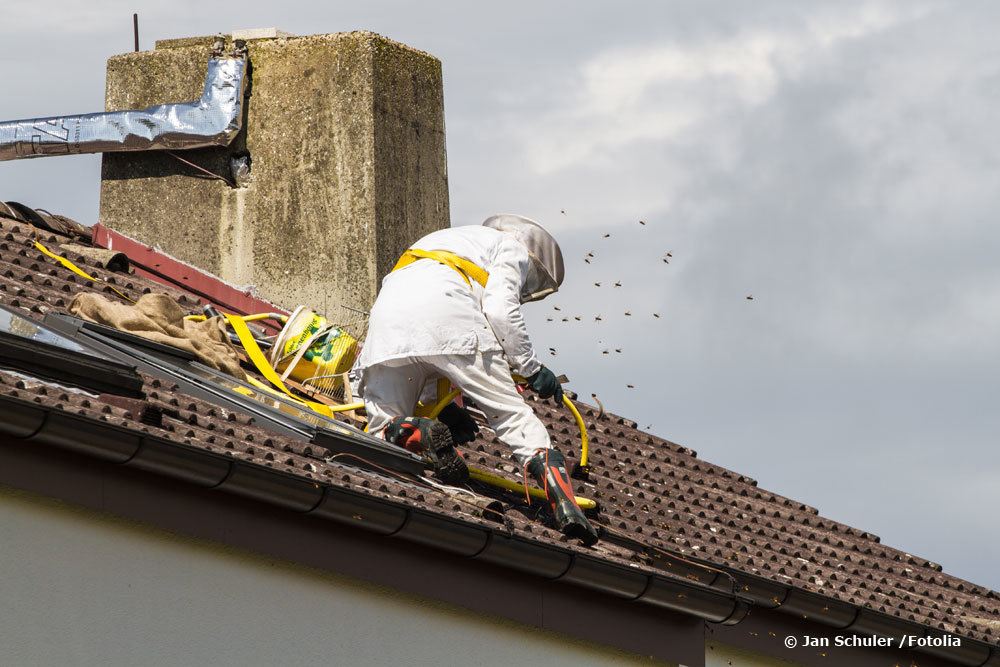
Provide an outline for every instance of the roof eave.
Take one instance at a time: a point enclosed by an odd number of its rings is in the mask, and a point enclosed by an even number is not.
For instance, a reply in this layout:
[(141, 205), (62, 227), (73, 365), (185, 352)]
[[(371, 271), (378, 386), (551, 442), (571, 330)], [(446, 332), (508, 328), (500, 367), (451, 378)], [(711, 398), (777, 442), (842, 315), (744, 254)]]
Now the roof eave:
[(739, 596), (682, 580), (625, 567), (554, 545), (541, 544), (498, 528), (461, 521), (360, 492), (304, 479), (286, 473), (113, 425), (100, 423), (54, 408), (0, 395), (0, 433), (10, 437), (63, 448), (108, 462), (173, 477), (196, 485), (237, 494), (293, 511), (345, 524), (558, 581), (602, 592), (619, 598), (685, 613), (715, 623), (739, 623), (751, 605)]

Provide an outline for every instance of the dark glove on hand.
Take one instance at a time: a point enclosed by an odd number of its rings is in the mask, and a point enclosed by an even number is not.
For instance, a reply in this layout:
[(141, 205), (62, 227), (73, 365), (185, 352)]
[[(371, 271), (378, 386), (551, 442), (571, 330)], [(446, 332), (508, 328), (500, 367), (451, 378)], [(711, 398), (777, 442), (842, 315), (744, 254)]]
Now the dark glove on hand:
[(540, 398), (546, 399), (554, 396), (558, 404), (563, 402), (563, 390), (554, 373), (543, 365), (540, 370), (528, 378), (528, 383), (538, 394)]
[(479, 427), (477, 423), (467, 411), (453, 402), (446, 406), (438, 415), (438, 420), (447, 425), (451, 432), (454, 443), (458, 445), (464, 444), (474, 441), (479, 431)]

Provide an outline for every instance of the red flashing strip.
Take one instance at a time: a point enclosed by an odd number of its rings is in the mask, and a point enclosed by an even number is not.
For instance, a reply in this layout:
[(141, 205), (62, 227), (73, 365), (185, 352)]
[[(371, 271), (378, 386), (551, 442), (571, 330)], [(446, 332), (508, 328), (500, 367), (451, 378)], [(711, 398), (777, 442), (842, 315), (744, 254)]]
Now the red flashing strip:
[[(133, 265), (136, 273), (159, 283), (182, 290), (205, 301), (212, 303), (225, 311), (242, 315), (265, 312), (274, 312), (287, 315), (288, 311), (254, 295), (230, 285), (214, 275), (177, 260), (140, 242), (108, 228), (99, 223), (92, 227), (94, 245), (124, 253)], [(264, 320), (261, 324), (274, 326)]]

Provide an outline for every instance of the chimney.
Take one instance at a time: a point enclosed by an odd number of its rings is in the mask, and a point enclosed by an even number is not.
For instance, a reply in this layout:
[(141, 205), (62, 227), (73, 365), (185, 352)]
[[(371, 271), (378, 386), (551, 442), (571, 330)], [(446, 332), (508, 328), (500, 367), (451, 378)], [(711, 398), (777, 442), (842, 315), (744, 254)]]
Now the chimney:
[[(253, 285), (257, 294), (289, 309), (304, 303), (323, 313), (337, 304), (369, 310), (383, 277), (412, 240), (449, 225), (441, 63), (430, 55), (366, 31), (297, 37), (275, 30), (245, 31), (250, 64), (244, 129), (230, 147), (181, 151), (172, 156), (164, 151), (104, 154), (99, 221), (108, 227), (215, 274), (236, 285)], [(107, 69), (106, 109), (121, 110), (199, 98), (214, 37), (157, 41), (155, 50), (111, 57)], [(241, 172), (239, 159), (249, 155), (249, 173)]]

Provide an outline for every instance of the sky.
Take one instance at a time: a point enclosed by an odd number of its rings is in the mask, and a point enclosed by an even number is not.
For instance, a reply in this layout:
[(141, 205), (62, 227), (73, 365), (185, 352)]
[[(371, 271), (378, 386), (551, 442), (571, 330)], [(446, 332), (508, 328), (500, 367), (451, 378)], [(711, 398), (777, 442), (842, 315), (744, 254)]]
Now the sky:
[[(698, 452), (703, 459), (755, 478), (761, 487), (817, 507), (822, 515), (874, 533), (885, 543), (939, 563), (950, 573), (999, 590), (1000, 419), (1000, 147), (996, 111), (1000, 98), (1000, 48), (995, 37), (1000, 5), (989, 2), (516, 2), (207, 3), (179, 0), (87, 3), (5, 0), (0, 33), (0, 120), (102, 110), (106, 58), (132, 49), (131, 13), (139, 11), (142, 49), (160, 39), (272, 26), (297, 34), (369, 29), (430, 52), (443, 62), (452, 222), (473, 225), (495, 212), (517, 212), (539, 220), (559, 239), (566, 259), (567, 279), (560, 293), (524, 310), (543, 360), (585, 400), (595, 392), (607, 409)], [(0, 163), (0, 196), (93, 223), (98, 218), (99, 156), (77, 156)]]

